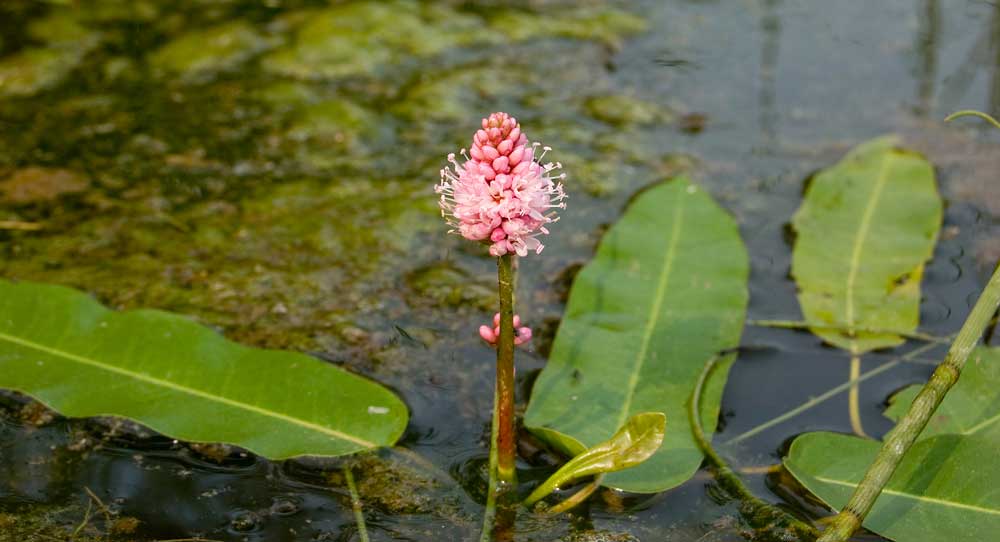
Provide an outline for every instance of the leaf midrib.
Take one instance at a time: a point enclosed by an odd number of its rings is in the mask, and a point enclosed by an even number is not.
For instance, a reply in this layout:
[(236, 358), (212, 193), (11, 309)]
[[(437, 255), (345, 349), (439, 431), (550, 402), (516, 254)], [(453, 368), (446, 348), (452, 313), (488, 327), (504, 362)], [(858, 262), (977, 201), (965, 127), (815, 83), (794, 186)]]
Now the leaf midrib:
[(856, 323), (854, 319), (854, 297), (855, 283), (860, 265), (860, 260), (863, 247), (868, 235), (874, 210), (877, 206), (888, 179), (889, 164), (892, 162), (893, 154), (887, 154), (882, 162), (876, 182), (875, 188), (862, 216), (862, 220), (854, 240), (846, 286), (847, 294), (845, 305), (845, 320), (851, 335), (852, 353), (856, 353), (857, 347), (854, 328)]
[[(883, 488), (881, 493), (923, 502), (933, 503), (941, 506), (961, 509), (993, 515), (1000, 515), (1000, 509), (987, 508), (943, 499), (913, 494), (887, 488)], [(858, 487), (856, 483), (835, 479), (828, 478), (816, 475), (815, 480), (825, 483), (853, 488)]]
[(669, 278), (676, 252), (676, 247), (680, 232), (684, 208), (681, 204), (684, 199), (683, 195), (676, 199), (673, 211), (673, 221), (671, 235), (658, 282), (657, 288), (650, 311), (650, 316), (647, 320), (637, 357), (635, 369), (630, 375), (625, 399), (616, 426), (621, 427), (628, 417), (641, 371), (644, 365), (653, 331), (658, 321)]
[(276, 419), (369, 448), (377, 446), (373, 442), (304, 420), (253, 405), (177, 384), (172, 382), (107, 364), (75, 354), (46, 346), (14, 336), (0, 332), (0, 339), (23, 347), (30, 348), (72, 361), (131, 378), (135, 380), (204, 399), (231, 407), (240, 409)]

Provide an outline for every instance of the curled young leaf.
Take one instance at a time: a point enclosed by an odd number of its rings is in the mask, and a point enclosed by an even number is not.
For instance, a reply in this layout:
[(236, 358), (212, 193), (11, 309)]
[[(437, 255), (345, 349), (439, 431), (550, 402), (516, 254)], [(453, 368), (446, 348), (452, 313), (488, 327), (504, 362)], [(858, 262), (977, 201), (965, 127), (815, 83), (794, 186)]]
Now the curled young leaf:
[(633, 416), (608, 440), (592, 447), (574, 457), (529, 495), (524, 504), (529, 506), (543, 498), (560, 486), (577, 479), (587, 476), (618, 471), (637, 465), (650, 457), (660, 448), (665, 435), (666, 417), (662, 412), (642, 412)]

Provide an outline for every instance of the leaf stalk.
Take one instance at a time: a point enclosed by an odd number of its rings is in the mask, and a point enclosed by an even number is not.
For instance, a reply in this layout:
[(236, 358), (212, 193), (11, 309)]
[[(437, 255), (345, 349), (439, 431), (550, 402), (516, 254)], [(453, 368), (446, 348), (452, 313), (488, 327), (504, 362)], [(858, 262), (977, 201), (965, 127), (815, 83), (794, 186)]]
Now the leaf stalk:
[(688, 403), (688, 416), (694, 439), (706, 458), (720, 486), (731, 496), (741, 502), (740, 511), (743, 516), (754, 525), (767, 530), (786, 529), (794, 534), (796, 540), (815, 540), (818, 535), (817, 531), (810, 525), (777, 508), (756, 496), (747, 488), (740, 478), (717, 453), (706, 436), (701, 424), (700, 407), (700, 396), (709, 376), (719, 360), (718, 354), (707, 361), (698, 379)]

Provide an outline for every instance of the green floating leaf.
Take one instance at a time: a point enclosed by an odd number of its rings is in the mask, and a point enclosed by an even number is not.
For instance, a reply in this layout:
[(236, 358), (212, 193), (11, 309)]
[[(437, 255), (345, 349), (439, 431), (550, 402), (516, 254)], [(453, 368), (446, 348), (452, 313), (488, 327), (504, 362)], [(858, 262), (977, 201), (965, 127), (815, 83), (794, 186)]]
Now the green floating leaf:
[(110, 311), (85, 294), (62, 286), (0, 281), (0, 386), (27, 393), (67, 416), (117, 415), (130, 418), (171, 437), (191, 441), (232, 443), (274, 460), (305, 455), (340, 455), (394, 443), (404, 429), (408, 418), (405, 405), (387, 389), (373, 382), (300, 353), (249, 348), (229, 341), (215, 332), (178, 315), (152, 310)]
[(859, 145), (835, 166), (819, 173), (813, 180), (792, 222), (797, 235), (793, 252), (792, 273), (800, 290), (798, 296), (806, 321), (826, 326), (811, 331), (829, 343), (857, 354), (902, 343), (904, 339), (897, 334), (856, 331), (865, 329), (891, 330), (906, 334), (915, 331), (919, 321), (920, 283), (925, 261), (931, 257), (941, 221), (942, 203), (937, 191), (932, 167), (922, 156), (898, 148), (896, 137), (884, 137)]
[[(1000, 349), (980, 347), (972, 353), (958, 381), (945, 398), (879, 498), (864, 524), (869, 529), (899, 541), (924, 540), (947, 540), (954, 542), (991, 540), (1000, 529), (1000, 465), (992, 460), (1000, 444)], [(843, 435), (824, 433), (807, 433), (796, 438), (785, 461), (786, 468), (808, 489), (833, 508), (838, 509), (844, 505), (881, 446), (879, 442)], [(912, 386), (895, 395), (886, 415), (898, 422), (922, 386)]]
[[(981, 434), (989, 436), (1000, 448), (1000, 349), (981, 347), (972, 352), (958, 381), (949, 392), (922, 432), (919, 439), (941, 434), (959, 434), (964, 435)], [(897, 393), (890, 401), (890, 405), (885, 414), (890, 418), (897, 422), (907, 411), (923, 385), (913, 385)]]
[(658, 412), (645, 412), (634, 415), (608, 440), (590, 448), (570, 460), (541, 485), (525, 500), (525, 504), (530, 506), (564, 484), (583, 477), (599, 474), (615, 472), (638, 465), (647, 459), (660, 448), (664, 438), (666, 423), (665, 414)]
[[(1000, 472), (994, 459), (997, 449), (997, 442), (983, 435), (939, 435), (918, 441), (908, 452), (864, 522), (865, 527), (898, 542), (934, 541), (975, 542), (995, 540), (1000, 528)], [(815, 431), (796, 438), (784, 463), (786, 468), (810, 491), (835, 510), (843, 507), (881, 447), (881, 443), (846, 435)]]
[[(688, 398), (706, 360), (724, 350), (738, 346), (747, 302), (748, 260), (735, 223), (702, 189), (682, 178), (653, 187), (639, 196), (603, 239), (594, 260), (578, 273), (549, 361), (534, 386), (525, 421), (526, 427), (573, 457), (607, 438), (638, 412), (663, 412), (672, 424), (659, 451), (641, 465), (604, 476), (602, 485), (634, 492), (651, 493), (677, 486), (692, 476), (702, 461), (702, 454), (692, 436), (686, 413)], [(732, 359), (730, 355), (708, 381), (702, 403), (703, 426), (715, 427), (724, 384)]]

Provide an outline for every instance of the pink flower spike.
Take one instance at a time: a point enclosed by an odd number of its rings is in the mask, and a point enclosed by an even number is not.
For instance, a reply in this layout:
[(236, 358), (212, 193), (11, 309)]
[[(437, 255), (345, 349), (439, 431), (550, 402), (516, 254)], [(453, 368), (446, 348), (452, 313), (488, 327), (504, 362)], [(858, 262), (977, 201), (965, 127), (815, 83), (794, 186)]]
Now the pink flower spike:
[(489, 244), (489, 253), (496, 257), (512, 253), (525, 257), (530, 252), (540, 253), (543, 247), (537, 236), (548, 234), (547, 224), (557, 221), (557, 210), (565, 208), (566, 195), (562, 184), (565, 174), (556, 173), (561, 167), (560, 163), (542, 162), (549, 147), (541, 147), (542, 151), (537, 157), (534, 152), (539, 143), (530, 144), (515, 118), (499, 111), (482, 120), (480, 129), (476, 131), (469, 152), (461, 151), (462, 162), (453, 154), (447, 155), (450, 166), (441, 170), (441, 181), (434, 189), (439, 195), (442, 214), (453, 231), (468, 239)]

